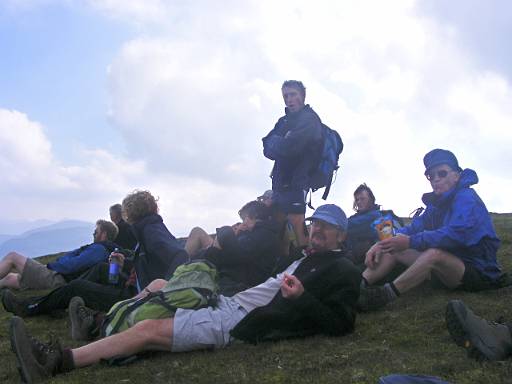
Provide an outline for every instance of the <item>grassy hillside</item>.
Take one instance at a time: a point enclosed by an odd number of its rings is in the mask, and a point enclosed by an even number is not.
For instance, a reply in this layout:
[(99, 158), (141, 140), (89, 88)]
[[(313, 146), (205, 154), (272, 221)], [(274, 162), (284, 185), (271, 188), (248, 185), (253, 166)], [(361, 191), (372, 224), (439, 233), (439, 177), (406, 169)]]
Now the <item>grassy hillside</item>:
[[(512, 361), (489, 363), (480, 363), (466, 358), (465, 352), (454, 344), (449, 337), (444, 321), (445, 306), (449, 299), (461, 298), (478, 313), (492, 319), (502, 316), (512, 320), (512, 309), (510, 305), (512, 294), (512, 287), (475, 294), (435, 290), (425, 285), (406, 295), (393, 305), (380, 312), (360, 315), (357, 320), (356, 330), (353, 334), (340, 338), (319, 337), (275, 343), (264, 343), (256, 346), (241, 344), (236, 344), (224, 350), (213, 352), (208, 351), (179, 354), (157, 354), (126, 367), (116, 368), (99, 365), (70, 373), (53, 379), (51, 383), (211, 383), (215, 382), (224, 383), (376, 383), (380, 376), (392, 373), (416, 373), (436, 375), (454, 383), (512, 383)], [(36, 337), (46, 339), (52, 333), (60, 337), (64, 345), (79, 346), (70, 340), (67, 318), (42, 317), (27, 319), (28, 327)], [(11, 352), (7, 332), (7, 325), (10, 315), (0, 309), (0, 320), (4, 327), (0, 334), (0, 382), (19, 382), (14, 356)], [(498, 257), (505, 270), (512, 271), (510, 256), (512, 252), (512, 214), (494, 214), (495, 225), (503, 243)]]

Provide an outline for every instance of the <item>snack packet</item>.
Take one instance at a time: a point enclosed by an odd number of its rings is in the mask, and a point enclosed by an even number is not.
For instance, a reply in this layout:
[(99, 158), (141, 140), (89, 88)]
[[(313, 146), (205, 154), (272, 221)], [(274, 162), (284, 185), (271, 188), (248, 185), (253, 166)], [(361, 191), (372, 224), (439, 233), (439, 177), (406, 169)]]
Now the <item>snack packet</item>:
[(393, 224), (393, 217), (389, 214), (387, 214), (375, 220), (372, 224), (373, 227), (376, 231), (380, 240), (382, 240), (393, 237), (395, 234), (395, 230)]

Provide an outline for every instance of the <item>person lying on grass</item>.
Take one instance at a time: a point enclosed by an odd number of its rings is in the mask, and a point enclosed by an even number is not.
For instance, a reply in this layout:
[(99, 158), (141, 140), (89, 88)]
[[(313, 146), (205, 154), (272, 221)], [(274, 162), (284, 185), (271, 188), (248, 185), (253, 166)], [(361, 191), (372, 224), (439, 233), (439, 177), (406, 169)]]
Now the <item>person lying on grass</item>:
[(173, 318), (142, 321), (125, 331), (74, 349), (61, 348), (59, 343), (44, 344), (30, 336), (22, 319), (14, 316), (10, 323), (10, 339), (22, 379), (27, 382), (39, 382), (50, 376), (97, 363), (101, 360), (119, 356), (129, 356), (142, 351), (155, 350), (178, 352), (209, 348), (222, 348), (227, 346), (235, 339), (253, 342), (319, 334), (340, 336), (353, 331), (356, 314), (356, 306), (361, 278), (360, 274), (353, 264), (345, 258), (341, 246), (346, 237), (347, 219), (345, 213), (336, 205), (323, 205), (317, 209), (309, 219), (312, 223), (309, 238), (309, 247), (285, 270), (261, 284), (229, 297), (220, 295), (216, 307), (208, 307), (195, 310), (178, 309)]
[[(498, 288), (500, 284), (501, 270), (496, 259), (496, 254), (500, 243), (485, 205), (471, 186), (479, 181), (476, 172), (470, 169), (461, 169), (454, 154), (448, 150), (434, 149), (424, 156), (425, 174), (432, 188), (432, 192), (424, 194), (422, 199), (426, 206), (424, 213), (414, 219), (410, 225), (398, 229), (398, 235), (378, 242), (367, 253), (365, 263), (367, 267), (363, 274), (363, 284), (367, 286), (361, 290), (359, 308), (364, 311), (379, 309), (409, 290), (434, 276), (444, 286), (450, 289), (460, 288), (469, 291)], [(382, 286), (371, 286), (386, 276), (396, 264), (406, 265), (407, 269), (393, 281)]]
[(97, 264), (106, 261), (109, 255), (118, 245), (113, 242), (118, 233), (118, 228), (114, 223), (101, 219), (96, 222), (95, 229), (93, 235), (93, 243), (85, 245), (72, 251), (68, 252), (46, 265), (16, 252), (9, 252), (0, 262), (0, 288), (21, 289), (33, 289), (37, 290), (48, 289), (52, 289), (64, 285), (68, 282), (78, 278), (83, 273)]
[(120, 274), (117, 284), (108, 281), (109, 264), (105, 263), (99, 263), (79, 278), (57, 288), (44, 296), (40, 296), (20, 298), (8, 290), (3, 290), (0, 296), (5, 310), (21, 317), (36, 316), (66, 309), (73, 297), (77, 296), (81, 297), (87, 306), (99, 311), (106, 311), (117, 302), (134, 296), (152, 281), (159, 278), (169, 278), (178, 266), (188, 261), (188, 255), (165, 225), (162, 218), (158, 213), (158, 200), (148, 191), (136, 190), (126, 196), (122, 204), (122, 209), (127, 220), (131, 225), (135, 236), (138, 242), (134, 254), (133, 260), (125, 260), (125, 251), (111, 253), (109, 258), (111, 262), (115, 261), (125, 273)]

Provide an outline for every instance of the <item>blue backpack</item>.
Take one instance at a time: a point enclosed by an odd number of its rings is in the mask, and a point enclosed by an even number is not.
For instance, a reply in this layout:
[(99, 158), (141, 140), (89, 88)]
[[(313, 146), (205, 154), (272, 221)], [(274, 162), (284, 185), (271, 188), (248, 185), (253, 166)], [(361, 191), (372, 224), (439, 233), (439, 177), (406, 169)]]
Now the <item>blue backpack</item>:
[(337, 131), (333, 130), (323, 123), (322, 122), (323, 149), (318, 161), (318, 165), (313, 169), (310, 175), (311, 187), (313, 192), (325, 186), (325, 190), (322, 199), (325, 201), (330, 191), (330, 188), (333, 182), (333, 175), (339, 168), (338, 163), (339, 157), (343, 150), (343, 143), (341, 138)]

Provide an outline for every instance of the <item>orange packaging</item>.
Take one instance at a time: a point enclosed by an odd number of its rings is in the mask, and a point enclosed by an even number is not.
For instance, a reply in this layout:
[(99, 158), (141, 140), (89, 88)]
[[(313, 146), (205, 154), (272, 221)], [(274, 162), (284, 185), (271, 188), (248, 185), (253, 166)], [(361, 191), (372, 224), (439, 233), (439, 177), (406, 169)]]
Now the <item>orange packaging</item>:
[(379, 240), (382, 240), (390, 238), (394, 236), (394, 230), (392, 218), (384, 216), (374, 221), (373, 225), (378, 234)]

